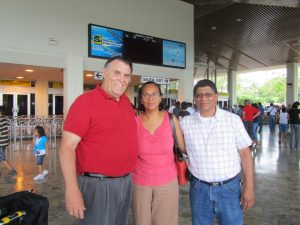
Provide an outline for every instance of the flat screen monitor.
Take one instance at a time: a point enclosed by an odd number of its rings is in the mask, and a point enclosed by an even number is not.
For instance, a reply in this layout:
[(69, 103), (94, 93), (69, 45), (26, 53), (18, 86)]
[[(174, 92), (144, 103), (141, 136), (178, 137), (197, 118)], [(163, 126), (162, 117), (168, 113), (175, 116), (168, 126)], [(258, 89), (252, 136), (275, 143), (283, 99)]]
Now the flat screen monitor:
[(114, 57), (112, 56), (122, 55), (123, 51), (123, 40), (124, 32), (121, 30), (113, 29), (108, 27), (104, 27), (90, 24), (89, 27), (89, 56), (91, 57), (108, 58)]
[(163, 65), (168, 66), (184, 68), (186, 67), (186, 47), (184, 43), (166, 40), (163, 40)]
[(186, 47), (185, 43), (178, 42), (145, 35), (121, 30), (92, 24), (89, 24), (89, 42), (88, 47), (89, 51), (88, 53), (89, 57), (104, 58), (109, 58), (120, 55), (127, 57), (135, 63), (147, 64), (151, 65), (172, 67), (179, 68), (186, 68)]
[(129, 32), (125, 32), (124, 37), (124, 55), (130, 59), (134, 62), (146, 64), (162, 66), (162, 39), (135, 33)]

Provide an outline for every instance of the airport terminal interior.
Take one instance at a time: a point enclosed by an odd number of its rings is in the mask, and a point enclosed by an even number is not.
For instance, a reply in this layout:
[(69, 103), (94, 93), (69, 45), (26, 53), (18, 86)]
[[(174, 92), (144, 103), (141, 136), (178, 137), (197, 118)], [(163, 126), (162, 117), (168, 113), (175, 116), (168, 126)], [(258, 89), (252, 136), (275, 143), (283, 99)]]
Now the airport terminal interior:
[[(300, 179), (299, 175), (300, 161), (300, 151), (291, 151), (289, 147), (289, 141), (278, 144), (278, 124), (275, 133), (270, 133), (268, 125), (265, 124), (259, 138), (261, 144), (252, 153), (254, 159), (255, 175), (255, 207), (248, 212), (244, 214), (244, 225), (300, 225), (300, 206), (299, 202), (300, 196)], [(32, 152), (32, 145), (30, 141), (24, 141), (22, 144), (18, 141), (14, 147), (12, 142), (7, 152), (8, 159), (16, 169), (18, 173), (14, 178), (6, 178), (4, 168), (0, 168), (4, 175), (0, 178), (0, 192), (2, 196), (18, 191), (33, 189), (35, 193), (48, 197), (50, 203), (49, 212), (49, 225), (77, 225), (79, 222), (71, 218), (65, 210), (64, 195), (64, 186), (58, 158), (58, 152), (60, 140), (53, 137), (50, 141), (50, 150), (46, 159), (45, 164), (49, 172), (44, 180), (36, 181), (32, 179), (37, 173), (36, 160)], [(189, 185), (180, 188), (180, 196), (179, 225), (191, 225), (191, 214), (189, 204)], [(133, 225), (131, 215), (129, 218), (129, 225)]]
[[(219, 94), (219, 107), (228, 108), (237, 103), (237, 86), (236, 75), (242, 71), (260, 71), (275, 68), (287, 68), (285, 105), (299, 101), (299, 76), (300, 44), (300, 2), (296, 0), (181, 0), (158, 1), (154, 4), (144, 0), (139, 2), (132, 0), (120, 1), (119, 5), (114, 1), (93, 1), (95, 5), (86, 6), (94, 16), (90, 18), (84, 16), (79, 20), (78, 14), (64, 13), (69, 10), (68, 4), (55, 4), (45, 1), (46, 7), (30, 0), (28, 5), (15, 0), (5, 1), (6, 7), (0, 7), (0, 24), (8, 30), (0, 35), (0, 105), (4, 105), (10, 120), (10, 142), (6, 152), (7, 159), (17, 171), (17, 176), (8, 176), (6, 168), (0, 164), (0, 197), (24, 190), (31, 190), (48, 198), (50, 204), (49, 211), (49, 225), (79, 225), (78, 221), (69, 216), (65, 208), (64, 185), (58, 155), (65, 116), (68, 108), (78, 95), (93, 88), (102, 81), (101, 69), (105, 61), (111, 55), (96, 55), (100, 52), (93, 52), (93, 43), (97, 50), (102, 43), (99, 36), (108, 34), (113, 37), (120, 52), (120, 37), (124, 36), (131, 43), (140, 38), (144, 44), (131, 46), (141, 46), (139, 53), (143, 55), (143, 47), (147, 47), (147, 53), (152, 52), (146, 42), (161, 43), (170, 51), (156, 59), (152, 57), (139, 59), (134, 64), (134, 73), (126, 93), (135, 107), (138, 103), (138, 88), (141, 83), (151, 80), (156, 81), (161, 87), (164, 104), (169, 105), (176, 100), (193, 102), (192, 89), (196, 80), (209, 79), (217, 82), (222, 76), (226, 81), (225, 91)], [(255, 203), (254, 208), (244, 214), (244, 225), (300, 225), (300, 149), (296, 150), (290, 148), (290, 130), (286, 141), (278, 142), (278, 123), (274, 132), (270, 132), (267, 119), (263, 126), (262, 132), (258, 134), (259, 144), (252, 150), (255, 178)], [(49, 140), (49, 151), (45, 160), (45, 166), (49, 173), (41, 180), (32, 180), (37, 174), (36, 159), (33, 154), (32, 135), (33, 129), (36, 124), (44, 126)], [(180, 187), (180, 200), (179, 225), (192, 225), (189, 202), (189, 185)], [(24, 35), (21, 43), (12, 38), (18, 34), (11, 30), (14, 24)], [(44, 12), (45, 21), (36, 18), (35, 7)], [(28, 32), (22, 29), (28, 24), (33, 24)], [(107, 9), (115, 10), (120, 18), (113, 15)], [(133, 225), (132, 217), (130, 213), (128, 225)], [(22, 7), (32, 11), (24, 14)], [(157, 13), (154, 19), (150, 9)], [(37, 29), (42, 30), (38, 35), (34, 35)], [(43, 30), (45, 24), (50, 30)], [(84, 8), (82, 4), (77, 2), (80, 8)], [(97, 6), (100, 12), (93, 11)], [(14, 11), (13, 15), (5, 11)], [(166, 27), (173, 31), (168, 33)], [(170, 53), (176, 50), (175, 56)], [(104, 29), (104, 33), (96, 33)], [(96, 35), (92, 41), (91, 35)]]

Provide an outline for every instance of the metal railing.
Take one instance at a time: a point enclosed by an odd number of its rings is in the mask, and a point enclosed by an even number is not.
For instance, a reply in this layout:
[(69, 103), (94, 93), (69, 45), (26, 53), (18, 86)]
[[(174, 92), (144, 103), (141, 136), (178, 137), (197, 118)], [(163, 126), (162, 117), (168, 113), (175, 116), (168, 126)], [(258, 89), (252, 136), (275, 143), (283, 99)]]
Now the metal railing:
[(56, 145), (58, 137), (61, 137), (63, 128), (63, 116), (59, 115), (60, 116), (55, 115), (47, 117), (31, 116), (26, 116), (8, 117), (10, 124), (9, 130), (10, 140), (10, 144), (13, 146), (17, 146), (18, 142), (22, 146), (24, 140), (33, 139), (33, 132), (35, 127), (40, 126), (44, 127), (46, 134), (48, 138), (49, 144), (53, 144)]

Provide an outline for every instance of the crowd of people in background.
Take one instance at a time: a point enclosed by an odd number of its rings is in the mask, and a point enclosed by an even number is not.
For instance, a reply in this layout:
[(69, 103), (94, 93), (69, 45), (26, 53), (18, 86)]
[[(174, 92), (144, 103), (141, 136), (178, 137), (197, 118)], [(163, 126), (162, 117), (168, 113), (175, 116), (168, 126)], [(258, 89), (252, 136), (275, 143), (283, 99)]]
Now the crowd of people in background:
[(196, 112), (196, 107), (190, 102), (183, 101), (183, 102), (182, 102), (177, 101), (171, 105), (168, 109), (168, 112), (171, 113), (181, 120), (184, 117), (188, 115), (191, 115)]
[[(292, 104), (284, 105), (269, 103), (270, 104), (265, 106), (260, 102), (256, 103), (252, 103), (248, 100), (244, 100), (244, 105), (233, 105), (233, 108), (223, 107), (222, 109), (229, 111), (237, 115), (242, 119), (246, 129), (253, 142), (251, 145), (255, 147), (260, 145), (258, 136), (262, 131), (263, 124), (269, 124), (270, 133), (274, 133), (276, 125), (277, 123), (279, 128), (278, 141), (279, 144), (286, 143), (288, 138), (287, 133), (290, 132), (291, 134), (291, 149), (296, 150), (300, 150), (300, 131), (298, 127), (300, 124), (299, 116), (300, 110), (299, 108), (298, 110), (299, 102), (295, 102)], [(173, 101), (170, 106), (161, 106), (170, 113), (174, 114), (180, 121), (183, 117), (194, 114), (198, 109), (193, 103), (185, 101)], [(137, 115), (140, 110), (136, 110)]]
[[(261, 103), (251, 103), (252, 107), (258, 110), (250, 109), (250, 115), (253, 111), (252, 117), (253, 115), (252, 133), (249, 137), (252, 137), (254, 143), (260, 145), (257, 137), (257, 133), (261, 133), (263, 123), (268, 123), (271, 134), (275, 132), (276, 123), (279, 125), (279, 129), (278, 142), (279, 144), (287, 142), (287, 133), (289, 130), (291, 134), (290, 139), (290, 146), (291, 150), (300, 150), (300, 129), (299, 131), (300, 123), (300, 115), (299, 102), (297, 101), (290, 105), (278, 105), (271, 103), (267, 106), (264, 107)], [(243, 119), (243, 112), (245, 112), (245, 106), (250, 104), (249, 100), (245, 100), (245, 105), (234, 105), (231, 111), (232, 112), (238, 115)], [(249, 106), (247, 106), (246, 111), (248, 110)], [(260, 112), (257, 116), (258, 111)]]

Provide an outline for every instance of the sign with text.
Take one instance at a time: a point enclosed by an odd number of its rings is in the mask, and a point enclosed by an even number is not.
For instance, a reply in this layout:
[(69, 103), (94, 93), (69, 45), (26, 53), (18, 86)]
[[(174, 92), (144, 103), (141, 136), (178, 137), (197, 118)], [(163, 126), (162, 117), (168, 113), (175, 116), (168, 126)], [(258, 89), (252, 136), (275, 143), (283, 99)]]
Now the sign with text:
[(53, 82), (53, 88), (55, 88), (59, 89), (63, 88), (63, 82)]
[(95, 71), (94, 74), (94, 79), (97, 80), (103, 80), (103, 76), (102, 76), (101, 72), (99, 72)]
[(141, 79), (141, 83), (145, 83), (150, 81), (154, 82), (158, 84), (168, 84), (170, 83), (170, 79), (166, 78), (151, 77), (147, 77), (143, 76)]
[(31, 82), (27, 81), (23, 81), (9, 80), (0, 80), (0, 85), (9, 86), (20, 86), (27, 87), (31, 87)]

